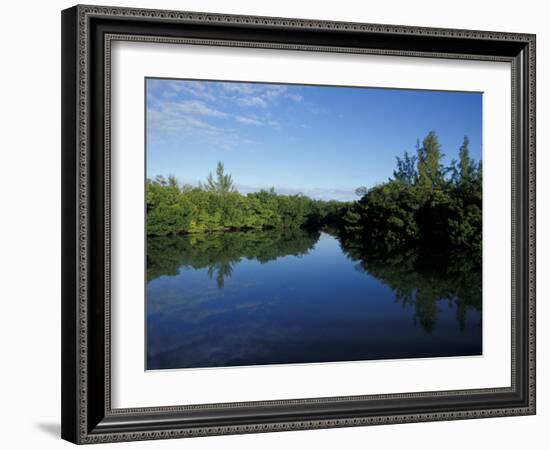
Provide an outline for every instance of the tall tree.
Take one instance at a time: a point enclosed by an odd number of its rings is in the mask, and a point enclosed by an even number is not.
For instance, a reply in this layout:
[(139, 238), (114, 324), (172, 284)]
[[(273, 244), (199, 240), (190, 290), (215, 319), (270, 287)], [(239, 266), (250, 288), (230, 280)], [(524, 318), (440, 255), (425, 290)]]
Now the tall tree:
[(417, 156), (409, 156), (408, 152), (405, 152), (403, 158), (397, 157), (396, 156), (397, 166), (393, 173), (395, 179), (406, 183), (412, 185), (416, 183), (418, 178), (418, 174), (416, 168)]
[(168, 186), (175, 188), (180, 189), (178, 180), (177, 179), (174, 175), (169, 175), (168, 178)]
[(417, 161), (419, 183), (425, 187), (435, 187), (441, 185), (444, 180), (444, 171), (440, 161), (444, 155), (441, 151), (441, 147), (436, 134), (434, 131), (430, 131), (424, 139), (421, 147), (418, 148), (418, 163)]
[(462, 183), (466, 182), (467, 183), (472, 181), (474, 177), (476, 169), (474, 162), (469, 155), (469, 139), (466, 135), (464, 138), (463, 143), (459, 150), (459, 170), (460, 182)]
[(217, 163), (216, 174), (216, 178), (212, 175), (211, 171), (206, 180), (205, 190), (216, 193), (223, 194), (236, 191), (231, 174), (225, 174), (224, 169), (224, 165), (221, 161)]

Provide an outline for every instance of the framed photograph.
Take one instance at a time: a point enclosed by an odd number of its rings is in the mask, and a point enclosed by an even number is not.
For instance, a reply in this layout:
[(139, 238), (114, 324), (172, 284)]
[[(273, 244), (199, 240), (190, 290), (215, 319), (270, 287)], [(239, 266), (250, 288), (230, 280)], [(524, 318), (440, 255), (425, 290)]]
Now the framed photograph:
[(78, 6), (62, 11), (62, 437), (76, 444), (535, 414), (535, 35), (523, 34), (90, 6)]

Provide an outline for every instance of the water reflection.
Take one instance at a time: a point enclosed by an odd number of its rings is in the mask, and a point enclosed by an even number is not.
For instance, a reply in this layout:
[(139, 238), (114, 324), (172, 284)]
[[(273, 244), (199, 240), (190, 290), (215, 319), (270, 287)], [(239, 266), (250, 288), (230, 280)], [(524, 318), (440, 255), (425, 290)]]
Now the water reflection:
[(341, 245), (345, 254), (356, 263), (356, 269), (376, 278), (393, 290), (396, 302), (414, 307), (414, 319), (419, 321), (423, 328), (430, 333), (437, 321), (438, 301), (447, 301), (456, 312), (456, 318), (461, 329), (464, 331), (467, 311), (473, 309), (481, 314), (482, 284), (481, 260), (465, 252), (455, 252), (449, 255), (426, 254), (413, 250), (403, 253), (395, 253), (389, 256), (374, 255), (360, 244), (341, 237)]
[(481, 354), (481, 272), (478, 263), (461, 254), (443, 259), (412, 252), (383, 258), (369, 254), (359, 244), (325, 233), (290, 230), (286, 232), (242, 232), (157, 238), (149, 238), (147, 249), (147, 369), (341, 361)]
[(215, 233), (173, 236), (167, 237), (150, 237), (147, 241), (147, 276), (148, 282), (163, 275), (177, 275), (180, 270), (207, 268), (210, 278), (216, 280), (219, 288), (223, 288), (225, 279), (231, 276), (234, 266), (244, 259), (256, 260), (260, 263), (264, 264), (279, 257), (290, 255), (299, 256), (305, 254), (314, 247), (321, 234), (317, 231), (307, 231), (299, 229), (281, 231)]

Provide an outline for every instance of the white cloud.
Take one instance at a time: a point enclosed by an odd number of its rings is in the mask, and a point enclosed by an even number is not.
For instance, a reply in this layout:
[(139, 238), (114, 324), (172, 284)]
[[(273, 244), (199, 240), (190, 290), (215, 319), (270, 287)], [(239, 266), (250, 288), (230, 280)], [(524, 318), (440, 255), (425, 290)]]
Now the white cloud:
[(256, 125), (260, 125), (263, 123), (261, 121), (254, 118), (242, 116), (237, 116), (236, 115), (235, 120), (246, 125), (253, 125), (258, 126)]
[(247, 144), (249, 140), (229, 126), (219, 126), (208, 121), (213, 118), (223, 118), (230, 117), (225, 113), (214, 109), (199, 101), (188, 101), (184, 102), (156, 102), (148, 110), (147, 116), (148, 124), (147, 129), (148, 137), (156, 140), (161, 139), (187, 139), (191, 137), (203, 143), (208, 147), (215, 147), (228, 150)]
[(303, 97), (301, 95), (297, 94), (288, 94), (287, 97), (291, 100), (298, 103), (302, 101)]
[[(300, 87), (294, 88), (289, 86), (257, 83), (209, 82), (185, 80), (150, 79), (148, 83), (148, 130), (149, 136), (162, 139), (164, 134), (180, 136), (191, 136), (195, 139), (224, 148), (241, 145), (251, 142), (245, 128), (236, 126), (238, 124), (249, 126), (262, 126), (280, 130), (281, 126), (278, 115), (271, 107), (281, 101), (302, 102), (302, 97), (297, 91)], [(218, 119), (228, 119), (223, 122)]]
[(224, 92), (229, 95), (231, 99), (235, 101), (242, 106), (253, 107), (266, 108), (275, 103), (280, 99), (288, 99), (294, 102), (302, 102), (302, 96), (295, 92), (296, 88), (289, 88), (289, 86), (283, 85), (244, 83), (236, 83), (226, 82), (221, 85)]
[(260, 97), (254, 96), (250, 96), (252, 97), (242, 97), (237, 99), (237, 102), (241, 105), (246, 106), (250, 106), (254, 107), (255, 106), (265, 108), (269, 107), (268, 106), (268, 102)]
[(165, 94), (169, 97), (173, 97), (182, 92), (204, 100), (214, 101), (216, 98), (212, 91), (211, 87), (207, 84), (202, 82), (187, 80), (174, 80), (172, 81), (166, 81), (165, 90)]
[(246, 83), (224, 82), (226, 83), (220, 83), (223, 90), (233, 93), (244, 94), (251, 94), (255, 92), (255, 85)]
[(280, 130), (280, 125), (276, 120), (270, 119), (271, 115), (267, 114), (263, 117), (259, 117), (255, 115), (249, 115), (245, 116), (241, 115), (237, 115), (234, 117), (237, 122), (247, 125), (262, 126), (269, 126)]
[(168, 109), (178, 110), (180, 112), (186, 114), (191, 114), (208, 116), (215, 117), (225, 117), (228, 115), (226, 113), (212, 108), (208, 106), (204, 103), (196, 100), (191, 101), (177, 102), (167, 104), (166, 107)]
[(211, 134), (219, 132), (221, 129), (210, 124), (198, 118), (183, 114), (178, 114), (171, 110), (154, 110), (148, 112), (148, 132), (155, 133), (163, 132), (174, 133), (189, 133), (199, 129), (204, 133), (209, 133)]

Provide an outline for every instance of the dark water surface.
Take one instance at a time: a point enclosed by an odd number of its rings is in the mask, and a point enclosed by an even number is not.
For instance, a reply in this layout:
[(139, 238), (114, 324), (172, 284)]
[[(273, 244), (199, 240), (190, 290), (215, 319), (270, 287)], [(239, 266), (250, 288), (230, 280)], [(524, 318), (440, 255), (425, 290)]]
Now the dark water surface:
[(326, 233), (297, 230), (289, 232), (238, 232), (192, 236), (149, 238), (147, 252), (147, 369), (193, 368), (269, 364), (326, 362), (380, 359), (480, 355), (482, 351), (481, 320), (481, 274), (479, 269), (458, 257), (451, 264), (433, 260), (421, 261), (414, 255), (396, 255), (384, 261), (369, 256)]

